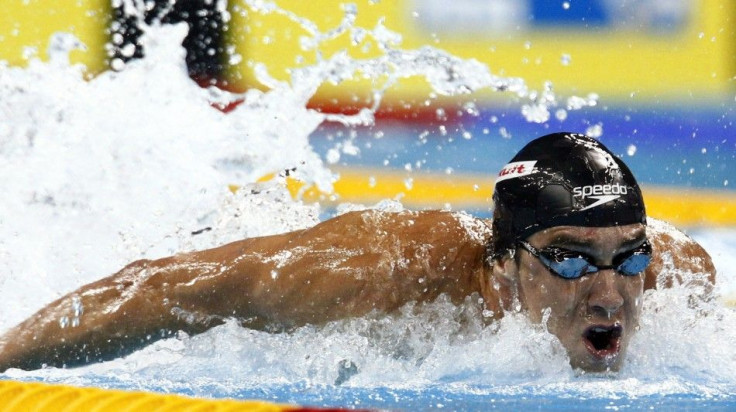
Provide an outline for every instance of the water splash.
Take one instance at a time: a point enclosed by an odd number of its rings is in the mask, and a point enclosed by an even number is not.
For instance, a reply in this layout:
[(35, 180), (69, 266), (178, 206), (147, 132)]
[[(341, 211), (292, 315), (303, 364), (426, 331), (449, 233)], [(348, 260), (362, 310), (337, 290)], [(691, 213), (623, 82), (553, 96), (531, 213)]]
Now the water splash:
[[(372, 114), (379, 108), (384, 92), (403, 78), (420, 76), (426, 79), (434, 92), (440, 95), (453, 96), (487, 91), (496, 92), (508, 92), (521, 99), (521, 113), (529, 122), (544, 123), (549, 120), (550, 110), (558, 106), (558, 98), (553, 91), (552, 81), (545, 82), (541, 91), (530, 89), (522, 78), (494, 75), (488, 67), (474, 59), (461, 59), (435, 47), (425, 46), (413, 50), (401, 49), (402, 35), (387, 28), (380, 19), (372, 30), (355, 26), (355, 17), (358, 12), (356, 5), (342, 6), (345, 14), (339, 26), (322, 33), (313, 22), (282, 9), (272, 2), (261, 0), (244, 0), (254, 12), (283, 15), (301, 26), (310, 35), (301, 37), (300, 42), (304, 50), (319, 50), (321, 44), (348, 33), (355, 46), (367, 38), (373, 38), (382, 54), (378, 57), (369, 59), (358, 59), (350, 57), (346, 51), (338, 52), (327, 58), (320, 58), (315, 65), (292, 70), (290, 86), (296, 93), (308, 99), (314, 95), (317, 87), (326, 82), (337, 84), (360, 76), (373, 79), (384, 79), (383, 86), (374, 91), (372, 106), (353, 116), (329, 115), (325, 119), (351, 125), (370, 125), (373, 120)], [(567, 110), (578, 110), (584, 107), (595, 106), (598, 98), (594, 93), (586, 97), (571, 96), (567, 98)], [(256, 64), (258, 81), (275, 88), (280, 83), (271, 78), (262, 64)]]

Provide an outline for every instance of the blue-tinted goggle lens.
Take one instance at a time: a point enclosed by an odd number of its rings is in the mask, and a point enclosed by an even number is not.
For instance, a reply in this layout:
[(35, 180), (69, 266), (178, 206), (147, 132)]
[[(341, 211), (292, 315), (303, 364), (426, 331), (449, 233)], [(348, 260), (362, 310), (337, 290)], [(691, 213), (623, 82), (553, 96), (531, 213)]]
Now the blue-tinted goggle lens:
[(634, 249), (619, 255), (614, 260), (614, 264), (609, 266), (597, 266), (590, 262), (590, 258), (582, 253), (556, 247), (550, 247), (539, 250), (535, 248), (527, 242), (523, 241), (517, 242), (525, 249), (540, 260), (548, 269), (557, 275), (566, 279), (574, 279), (579, 278), (589, 273), (593, 273), (605, 269), (614, 269), (621, 274), (627, 276), (635, 276), (642, 272), (649, 264), (651, 260), (651, 246), (647, 240), (641, 245)]

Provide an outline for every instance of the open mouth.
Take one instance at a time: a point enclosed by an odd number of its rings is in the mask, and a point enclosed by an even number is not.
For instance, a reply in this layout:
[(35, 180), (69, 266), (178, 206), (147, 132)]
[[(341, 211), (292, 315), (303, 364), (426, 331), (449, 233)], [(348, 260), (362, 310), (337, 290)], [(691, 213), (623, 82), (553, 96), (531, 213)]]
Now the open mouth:
[(618, 353), (620, 348), (620, 338), (623, 332), (623, 328), (618, 323), (610, 326), (596, 325), (587, 328), (583, 334), (584, 341), (589, 352), (598, 358), (602, 358), (614, 355)]

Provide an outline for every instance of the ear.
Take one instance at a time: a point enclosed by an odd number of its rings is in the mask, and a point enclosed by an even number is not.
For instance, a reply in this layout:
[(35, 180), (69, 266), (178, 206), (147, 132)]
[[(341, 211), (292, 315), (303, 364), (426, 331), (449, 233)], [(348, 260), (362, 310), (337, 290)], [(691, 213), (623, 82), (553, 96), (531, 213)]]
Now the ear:
[(511, 310), (512, 305), (514, 298), (518, 293), (518, 266), (512, 254), (507, 254), (501, 258), (495, 259), (491, 262), (490, 275), (486, 280), (487, 284), (485, 287), (491, 289), (491, 291), (497, 298), (503, 310)]
[(502, 284), (508, 285), (517, 283), (518, 277), (518, 267), (516, 260), (512, 254), (506, 254), (501, 258), (493, 260), (492, 265), (492, 273), (494, 280)]

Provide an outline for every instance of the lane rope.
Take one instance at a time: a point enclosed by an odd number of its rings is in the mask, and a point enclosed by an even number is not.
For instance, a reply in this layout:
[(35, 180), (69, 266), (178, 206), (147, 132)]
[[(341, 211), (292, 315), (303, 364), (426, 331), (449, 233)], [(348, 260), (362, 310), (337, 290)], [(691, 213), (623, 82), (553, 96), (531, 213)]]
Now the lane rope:
[(33, 382), (8, 381), (0, 381), (0, 410), (7, 412), (25, 412), (29, 411), (42, 412), (149, 412), (180, 411), (217, 412), (232, 411), (257, 412), (308, 411), (312, 409), (295, 406), (258, 401), (241, 401), (229, 399), (209, 399), (193, 398), (176, 394), (164, 394), (134, 391), (113, 390), (90, 387), (81, 387)]

